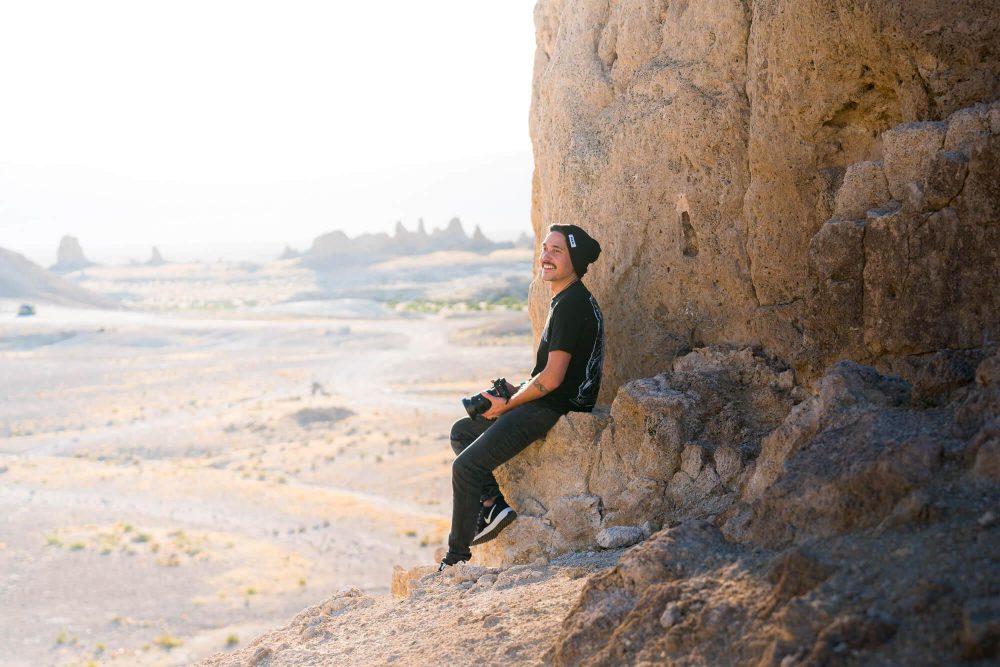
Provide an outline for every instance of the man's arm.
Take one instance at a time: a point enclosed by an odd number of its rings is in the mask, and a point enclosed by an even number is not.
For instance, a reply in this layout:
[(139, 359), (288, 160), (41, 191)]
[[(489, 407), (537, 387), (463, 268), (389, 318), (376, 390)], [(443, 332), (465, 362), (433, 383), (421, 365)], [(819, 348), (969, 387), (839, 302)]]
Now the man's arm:
[(488, 419), (495, 419), (504, 413), (514, 408), (544, 396), (560, 386), (565, 376), (571, 357), (571, 353), (560, 350), (551, 350), (545, 368), (525, 384), (521, 388), (509, 401), (484, 393), (480, 394), (491, 401), (492, 407), (483, 416)]

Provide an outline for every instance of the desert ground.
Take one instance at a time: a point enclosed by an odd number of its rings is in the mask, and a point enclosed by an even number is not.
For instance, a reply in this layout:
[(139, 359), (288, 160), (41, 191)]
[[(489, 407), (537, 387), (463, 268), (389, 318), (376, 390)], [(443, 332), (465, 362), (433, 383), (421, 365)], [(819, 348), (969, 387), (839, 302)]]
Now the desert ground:
[(90, 268), (72, 277), (79, 285), (127, 304), (122, 310), (77, 309), (38, 303), (35, 317), (16, 317), (18, 302), (0, 300), (0, 514), (0, 662), (6, 665), (176, 665), (235, 648), (339, 590), (353, 586), (372, 594), (388, 592), (393, 565), (430, 564), (446, 537), (450, 517), (449, 425), (464, 414), (459, 399), (501, 375), (521, 379), (533, 363), (523, 288), (530, 276), (530, 253), (502, 250), (487, 256), (449, 252), (318, 274), (288, 261), (257, 264), (224, 262)]

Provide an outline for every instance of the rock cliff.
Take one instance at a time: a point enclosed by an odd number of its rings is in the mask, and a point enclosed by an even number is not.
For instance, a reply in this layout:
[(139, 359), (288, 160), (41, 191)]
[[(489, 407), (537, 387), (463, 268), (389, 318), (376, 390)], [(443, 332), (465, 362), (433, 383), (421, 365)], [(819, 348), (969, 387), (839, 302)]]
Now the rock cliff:
[[(598, 0), (541, 0), (536, 7), (537, 45), (530, 124), (535, 156), (533, 217), (536, 233), (553, 222), (575, 222), (587, 227), (606, 249), (587, 281), (604, 307), (609, 333), (607, 402), (625, 381), (667, 370), (677, 353), (708, 344), (751, 345), (790, 362), (807, 384), (841, 355), (883, 367), (902, 357), (976, 345), (1000, 332), (996, 290), (987, 290), (999, 277), (996, 179), (998, 98), (1000, 94), (1000, 15), (990, 0), (957, 3), (823, 2), (782, 0), (617, 3)], [(919, 253), (903, 272), (907, 246)], [(534, 289), (533, 300), (545, 300), (544, 290)]]

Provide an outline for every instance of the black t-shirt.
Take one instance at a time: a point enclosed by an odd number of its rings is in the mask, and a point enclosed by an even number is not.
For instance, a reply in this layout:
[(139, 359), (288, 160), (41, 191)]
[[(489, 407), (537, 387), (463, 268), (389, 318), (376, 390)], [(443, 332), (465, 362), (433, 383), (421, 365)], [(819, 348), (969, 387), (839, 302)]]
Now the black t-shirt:
[(535, 376), (546, 367), (550, 350), (558, 350), (570, 353), (571, 357), (563, 382), (555, 390), (536, 400), (541, 404), (563, 413), (574, 411), (590, 412), (596, 403), (602, 375), (604, 344), (603, 317), (597, 302), (582, 282), (577, 281), (552, 298), (546, 323), (540, 341), (536, 356), (536, 366), (530, 375)]

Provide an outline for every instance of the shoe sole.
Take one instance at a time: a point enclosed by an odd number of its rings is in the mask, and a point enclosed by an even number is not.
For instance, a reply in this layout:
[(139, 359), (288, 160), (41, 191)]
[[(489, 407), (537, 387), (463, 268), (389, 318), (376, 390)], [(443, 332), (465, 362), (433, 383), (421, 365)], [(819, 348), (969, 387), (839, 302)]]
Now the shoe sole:
[(479, 533), (475, 537), (472, 543), (472, 546), (480, 545), (497, 537), (500, 532), (517, 518), (517, 514), (512, 508), (508, 507), (501, 511), (498, 517)]

